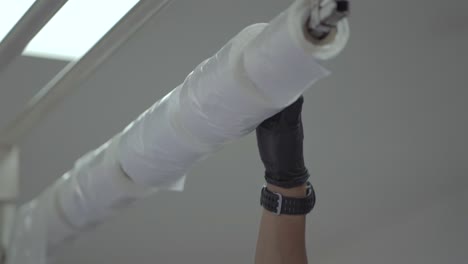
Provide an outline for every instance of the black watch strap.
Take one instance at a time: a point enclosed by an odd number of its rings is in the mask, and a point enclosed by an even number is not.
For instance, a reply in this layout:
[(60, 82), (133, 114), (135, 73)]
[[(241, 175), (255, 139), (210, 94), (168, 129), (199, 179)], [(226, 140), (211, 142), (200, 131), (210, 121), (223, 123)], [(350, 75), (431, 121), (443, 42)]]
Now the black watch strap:
[(261, 193), (261, 198), (260, 203), (265, 209), (278, 215), (284, 214), (285, 215), (305, 215), (311, 212), (315, 204), (315, 193), (311, 184), (308, 181), (307, 186), (307, 194), (305, 198), (299, 198), (287, 197), (280, 195), (282, 194), (272, 192), (266, 188), (266, 186), (263, 187)]

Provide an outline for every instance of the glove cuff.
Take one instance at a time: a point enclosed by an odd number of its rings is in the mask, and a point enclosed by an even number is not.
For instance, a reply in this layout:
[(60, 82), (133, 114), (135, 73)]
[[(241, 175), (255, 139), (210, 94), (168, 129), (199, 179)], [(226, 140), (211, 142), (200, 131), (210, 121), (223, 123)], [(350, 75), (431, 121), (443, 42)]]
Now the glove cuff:
[(265, 181), (270, 184), (283, 188), (288, 188), (286, 189), (297, 187), (302, 185), (306, 183), (309, 179), (310, 175), (307, 169), (305, 169), (305, 172), (301, 175), (289, 178), (290, 179), (279, 179), (279, 177), (275, 177), (271, 175), (267, 172), (265, 174)]

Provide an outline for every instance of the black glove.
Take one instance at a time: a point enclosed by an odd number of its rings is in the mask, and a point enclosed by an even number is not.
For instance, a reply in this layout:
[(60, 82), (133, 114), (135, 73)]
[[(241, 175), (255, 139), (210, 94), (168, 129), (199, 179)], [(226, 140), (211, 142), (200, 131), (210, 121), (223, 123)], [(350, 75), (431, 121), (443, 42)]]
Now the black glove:
[(308, 171), (304, 164), (303, 151), (303, 129), (301, 117), (302, 107), (304, 99), (302, 95), (298, 100), (280, 112), (262, 122), (256, 129), (257, 142), (261, 159), (265, 167), (265, 180), (269, 183), (284, 188), (290, 188), (299, 186), (307, 182), (309, 175)]

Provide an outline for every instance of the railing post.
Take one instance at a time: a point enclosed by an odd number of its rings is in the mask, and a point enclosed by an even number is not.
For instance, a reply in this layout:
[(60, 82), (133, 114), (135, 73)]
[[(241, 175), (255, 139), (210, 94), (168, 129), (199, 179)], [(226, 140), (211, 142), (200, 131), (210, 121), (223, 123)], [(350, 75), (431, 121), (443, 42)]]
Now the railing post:
[(4, 264), (8, 255), (8, 249), (14, 222), (16, 207), (16, 200), (18, 196), (19, 160), (19, 151), (17, 147), (13, 146), (0, 146), (0, 224), (0, 263)]

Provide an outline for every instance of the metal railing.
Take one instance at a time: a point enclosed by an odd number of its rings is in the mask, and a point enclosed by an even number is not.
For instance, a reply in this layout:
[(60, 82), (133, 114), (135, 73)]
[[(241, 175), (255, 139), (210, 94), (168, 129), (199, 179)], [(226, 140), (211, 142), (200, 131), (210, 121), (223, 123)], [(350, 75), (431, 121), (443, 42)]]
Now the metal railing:
[[(156, 1), (152, 0), (140, 0), (105, 36), (78, 61), (70, 63), (63, 69), (32, 98), (21, 113), (0, 131), (0, 150), (16, 149), (14, 147), (61, 102), (84, 81), (123, 44), (130, 39), (135, 32), (143, 26), (152, 18), (156, 16), (168, 6), (173, 0)], [(68, 0), (37, 0), (5, 38), (0, 45), (0, 72), (7, 67), (10, 62), (20, 55), (29, 42), (63, 5)], [(0, 264), (2, 264), (2, 255), (4, 256), (10, 229), (15, 210), (14, 202), (17, 196), (16, 192), (3, 198), (0, 194), (0, 210), (3, 221), (0, 222), (0, 236), (2, 240), (0, 251)], [(18, 160), (16, 159), (10, 162), (0, 162), (0, 180), (6, 184), (15, 184), (18, 180), (17, 172), (11, 173), (10, 166)]]
[(23, 51), (28, 44), (36, 35), (52, 18), (62, 7), (68, 0), (36, 0), (34, 3), (4, 38), (0, 44), (0, 73), (16, 58), (21, 55)]

